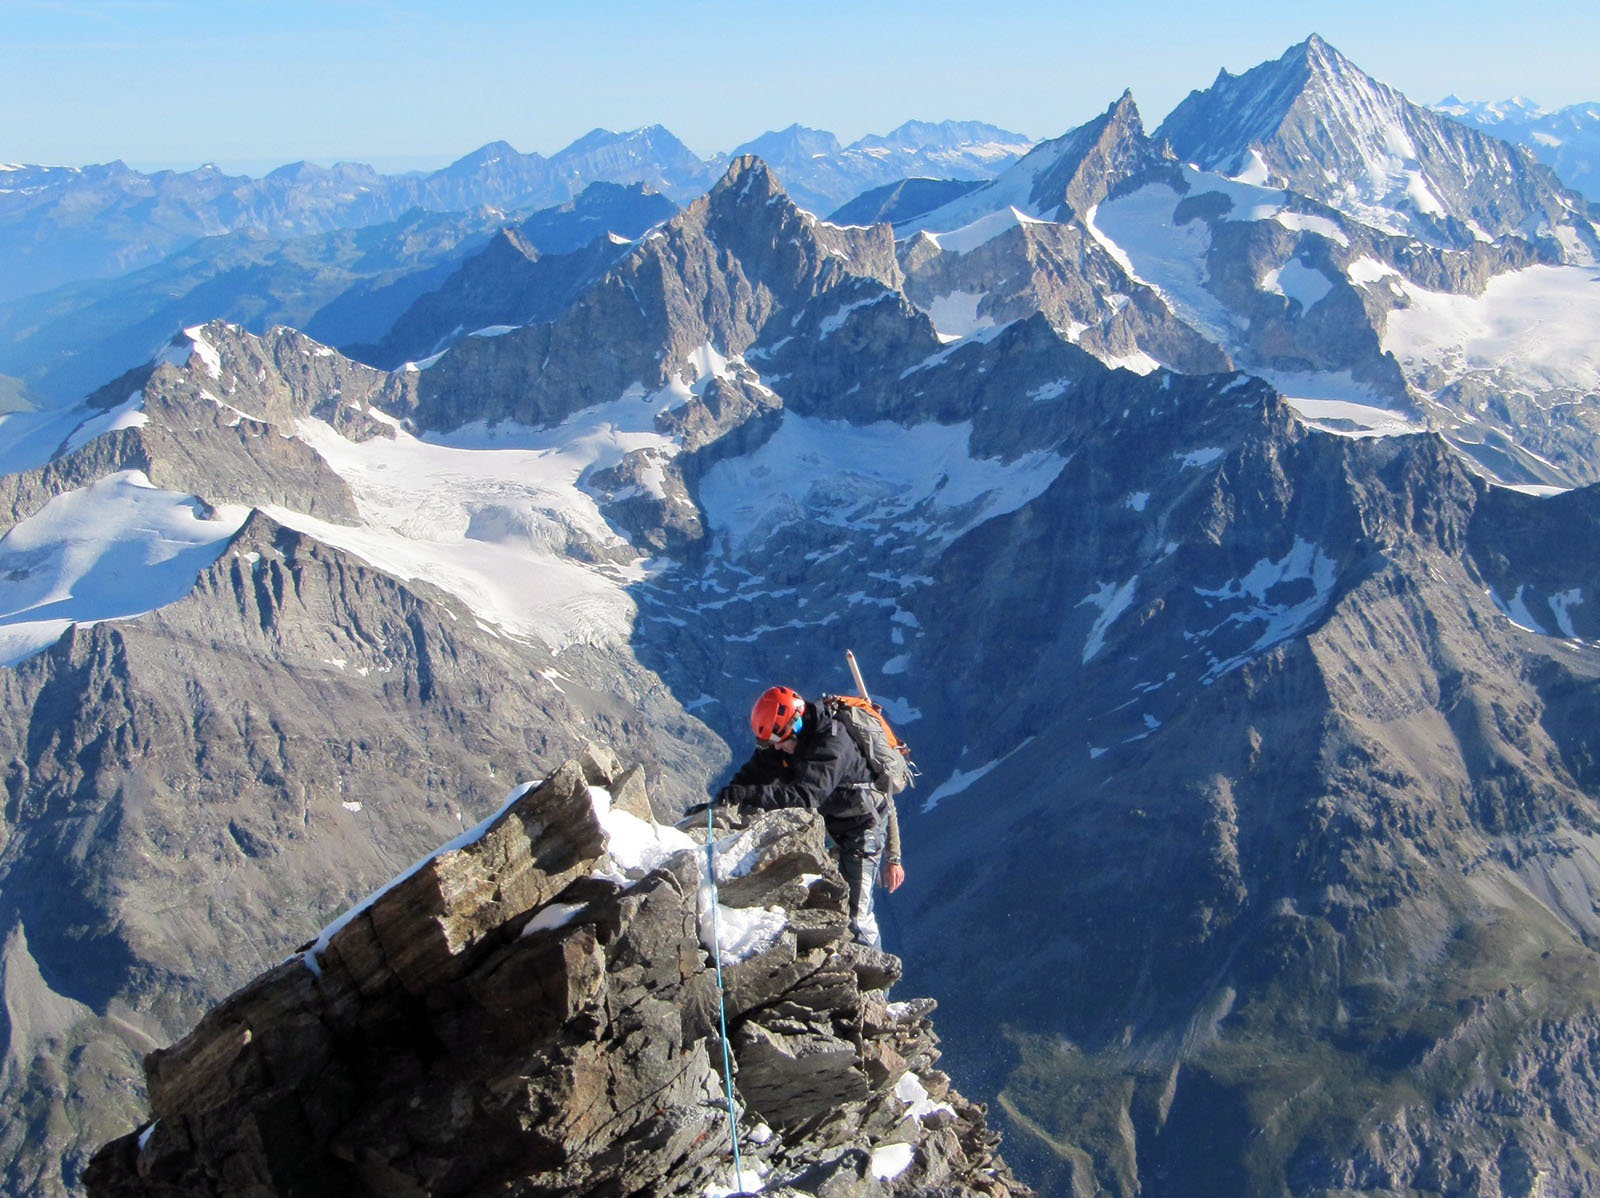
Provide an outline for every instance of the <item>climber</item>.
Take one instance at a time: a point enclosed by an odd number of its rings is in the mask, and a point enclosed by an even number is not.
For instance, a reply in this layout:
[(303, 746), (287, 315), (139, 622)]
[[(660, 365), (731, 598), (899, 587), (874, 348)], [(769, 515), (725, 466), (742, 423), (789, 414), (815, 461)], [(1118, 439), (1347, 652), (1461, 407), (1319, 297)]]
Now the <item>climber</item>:
[(846, 729), (821, 708), (810, 708), (797, 691), (777, 685), (763, 692), (751, 709), (750, 722), (758, 744), (754, 753), (713, 802), (733, 806), (745, 811), (803, 807), (820, 813), (849, 890), (851, 932), (857, 942), (882, 948), (873, 907), (872, 889), (881, 858), (888, 857), (883, 882), (893, 892), (904, 880), (893, 800), (874, 784), (867, 763)]

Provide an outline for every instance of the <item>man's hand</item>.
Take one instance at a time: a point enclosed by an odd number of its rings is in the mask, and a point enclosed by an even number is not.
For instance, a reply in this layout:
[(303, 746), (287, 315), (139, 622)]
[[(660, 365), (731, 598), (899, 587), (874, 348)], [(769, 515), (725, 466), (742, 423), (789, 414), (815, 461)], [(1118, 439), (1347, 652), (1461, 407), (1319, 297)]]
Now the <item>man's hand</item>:
[(905, 876), (905, 871), (899, 862), (889, 862), (883, 872), (883, 883), (886, 890), (892, 893), (903, 883)]
[(759, 789), (755, 787), (731, 784), (722, 788), (714, 798), (714, 804), (742, 810), (752, 809), (760, 805), (752, 801), (759, 795)]

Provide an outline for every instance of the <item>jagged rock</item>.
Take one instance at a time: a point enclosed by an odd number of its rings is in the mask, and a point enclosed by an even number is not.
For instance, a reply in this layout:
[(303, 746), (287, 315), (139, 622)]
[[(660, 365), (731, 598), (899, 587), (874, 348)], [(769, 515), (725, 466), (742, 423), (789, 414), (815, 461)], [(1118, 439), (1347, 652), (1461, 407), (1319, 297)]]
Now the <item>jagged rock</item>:
[[(394, 1194), (693, 1194), (729, 1170), (715, 967), (700, 942), (710, 924), (700, 913), (704, 851), (688, 836), (613, 805), (607, 787), (641, 788), (610, 750), (590, 744), (581, 757), (516, 795), (496, 817), (442, 850), (208, 1013), (187, 1038), (146, 1058), (152, 1117), (142, 1128), (105, 1146), (85, 1176), (90, 1195)], [(898, 971), (881, 963), (864, 972), (861, 954), (815, 947), (797, 956), (793, 935), (782, 931), (744, 959), (728, 962), (728, 1032), (743, 1159), (776, 1194), (1029, 1193), (1011, 1178), (980, 1115), (930, 1069), (938, 1051), (922, 1005), (888, 1006), (880, 990)], [(727, 921), (799, 908), (845, 928), (845, 890), (827, 855), (816, 816), (795, 811), (766, 814), (715, 842)], [(658, 853), (629, 857), (640, 828), (652, 828)]]

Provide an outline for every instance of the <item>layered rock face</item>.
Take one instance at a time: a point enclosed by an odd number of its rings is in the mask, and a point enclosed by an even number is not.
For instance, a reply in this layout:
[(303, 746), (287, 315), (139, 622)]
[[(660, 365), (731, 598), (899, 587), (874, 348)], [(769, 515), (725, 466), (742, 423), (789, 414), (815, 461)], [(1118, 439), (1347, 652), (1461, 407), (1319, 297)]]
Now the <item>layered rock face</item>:
[[(749, 1191), (843, 1195), (914, 1193), (1026, 1194), (996, 1154), (998, 1139), (940, 1071), (928, 1000), (888, 1003), (899, 960), (849, 942), (844, 889), (813, 814), (779, 811), (716, 829), (717, 900), (704, 879), (706, 829), (692, 836), (656, 823), (639, 768), (624, 771), (610, 752), (592, 747), (535, 786), (517, 789), (502, 810), (326, 929), (319, 938), (215, 1007), (183, 1041), (146, 1057), (152, 1120), (101, 1150), (85, 1178), (90, 1195), (665, 1194)], [(729, 1103), (736, 1121), (742, 1175), (733, 1177)], [(701, 944), (714, 938), (721, 951), (721, 1000), (715, 959)], [(732, 1098), (724, 1090), (724, 1059), (732, 1063)]]

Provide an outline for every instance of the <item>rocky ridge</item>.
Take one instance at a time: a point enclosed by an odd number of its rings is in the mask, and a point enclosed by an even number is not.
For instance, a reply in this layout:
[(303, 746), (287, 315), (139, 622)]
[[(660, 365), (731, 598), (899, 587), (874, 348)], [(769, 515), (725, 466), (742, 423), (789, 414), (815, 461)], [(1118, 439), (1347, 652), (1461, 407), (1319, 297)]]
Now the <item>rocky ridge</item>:
[(1522, 97), (1493, 103), (1463, 101), (1452, 95), (1431, 106), (1438, 112), (1494, 136), (1517, 142), (1552, 169), (1564, 182), (1586, 196), (1593, 203), (1600, 202), (1600, 169), (1595, 149), (1600, 148), (1600, 103), (1588, 101), (1549, 111)]
[[(1437, 428), (1489, 477), (1511, 484), (1557, 486), (1594, 481), (1596, 369), (1585, 332), (1593, 271), (1594, 227), (1582, 203), (1518, 151), (1419, 108), (1363, 74), (1318, 38), (1281, 59), (1194, 96), (1149, 137), (1129, 95), (1096, 121), (1040, 146), (991, 182), (895, 226), (907, 293), (947, 338), (982, 334), (1003, 322), (1041, 310), (1061, 334), (1110, 364), (1145, 370), (1161, 365), (1190, 372), (1238, 367), (1265, 377), (1330, 430), (1359, 436), (1409, 428)], [(1382, 187), (1370, 194), (1356, 185), (1429, 173), (1452, 215)], [(1374, 149), (1400, 137), (1398, 121), (1437, 153), (1391, 161)], [(1275, 124), (1281, 122), (1283, 171), (1267, 170)], [(1315, 176), (1325, 168), (1349, 184), (1343, 192)], [(1412, 217), (1439, 225), (1436, 234), (1414, 235)]]
[[(226, 987), (182, 954), (148, 991), (82, 975), (75, 943), (116, 945), (117, 919), (150, 899), (116, 870), (149, 857), (165, 888), (198, 888), (236, 858), (184, 839), (181, 803), (141, 826), (141, 797), (169, 783), (249, 787), (229, 819), (290, 888), (326, 877), (309, 845), (357, 846), (371, 885), (443, 834), (406, 821), (450, 781), (422, 767), (470, 727), (473, 755), (545, 767), (559, 729), (598, 727), (686, 801), (745, 739), (742, 704), (764, 679), (843, 688), (842, 649), (854, 647), (926, 774), (902, 809), (911, 877), (883, 913), (917, 991), (939, 994), (946, 1051), (967, 1090), (996, 1096), (1011, 1159), (1037, 1185), (1133, 1195), (1393, 1193), (1585, 1195), (1593, 1191), (1596, 755), (1594, 500), (1587, 488), (1546, 500), (1493, 485), (1463, 462), (1461, 429), (1430, 433), (1382, 392), (1353, 415), (1317, 416), (1284, 366), (1345, 364), (1365, 389), (1393, 381), (1383, 325), (1506, 283), (1589, 277), (1515, 238), (1453, 251), (1392, 237), (1307, 197), (1192, 170), (1158, 154), (1065, 224), (1029, 210), (1030, 179), (989, 224), (931, 231), (917, 252), (952, 269), (915, 296), (906, 239), (811, 221), (751, 162), (585, 293), (590, 354), (633, 364), (577, 395), (581, 321), (467, 341), (425, 372), (391, 381), (397, 414), (308, 399), (351, 435), (295, 424), (363, 506), (386, 443), (560, 452), (562, 438), (626, 431), (561, 493), (598, 502), (612, 528), (559, 539), (563, 554), (614, 574), (633, 606), (602, 636), (543, 647), (472, 593), (401, 580), (325, 543), (350, 528), (251, 516), (252, 539), (203, 577), (208, 599), (85, 630), (16, 670), (10, 805), (11, 871), (36, 854), (75, 899), (65, 920), (29, 906), (5, 938), (7, 1017), (29, 1032), (4, 1125), (18, 1194), (56, 1185), (42, 1154), (75, 1186), (87, 1113), (130, 1127), (144, 1118), (133, 1065), (93, 1090), (107, 1045), (74, 1039), (74, 1019), (157, 1012), (150, 1041), (169, 1040)], [(1123, 273), (1085, 276), (1109, 329), (1136, 300), (1122, 279), (1256, 373), (1179, 374), (1096, 342), (1036, 310), (983, 326), (986, 298), (960, 287), (960, 258), (1010, 277), (992, 242), (1035, 253), (1055, 226)], [(472, 491), (464, 541), (544, 537), (540, 502), (501, 479)], [(372, 844), (334, 823), (352, 814), (318, 779), (407, 777), (396, 803), (363, 793), (388, 841)], [(248, 864), (199, 929), (207, 937), (238, 915), (277, 929)], [(354, 895), (324, 891), (288, 910), (273, 960)], [(197, 344), (181, 367), (198, 408), (218, 384)], [(504, 789), (465, 756), (444, 772), (471, 778), (479, 809)], [(239, 676), (237, 691), (186, 691), (179, 669)], [(515, 409), (513, 378), (545, 378), (541, 409)], [(1082, 145), (1133, 146), (1124, 114)], [(94, 662), (142, 646), (130, 683)], [(93, 717), (54, 742), (50, 722), (78, 704)], [(251, 732), (242, 764), (208, 719)], [(158, 928), (128, 950), (130, 978), (160, 945)], [(301, 362), (250, 350), (268, 380)], [(98, 426), (106, 454), (139, 429)], [(248, 818), (276, 802), (292, 813), (261, 829)], [(541, 577), (519, 607), (552, 603)], [(305, 717), (345, 708), (359, 727)], [(120, 715), (146, 670), (154, 689)]]
[(1208, 91), (1191, 93), (1156, 130), (1183, 160), (1225, 175), (1285, 187), (1399, 235), (1413, 235), (1452, 248), (1468, 248), (1474, 239), (1498, 240), (1510, 234), (1538, 242), (1566, 261), (1594, 262), (1600, 243), (1586, 200), (1566, 187), (1528, 151), (1436, 114), (1362, 72), (1315, 34), (1277, 60), (1235, 77), (1224, 71)]
[[(1010, 1176), (982, 1114), (939, 1071), (928, 1000), (889, 1003), (897, 959), (849, 942), (844, 889), (813, 814), (783, 811), (719, 829), (717, 911), (704, 881), (706, 829), (690, 835), (658, 825), (638, 768), (624, 771), (610, 752), (592, 748), (536, 785), (517, 788), (499, 813), (430, 858), (212, 1010), (184, 1040), (147, 1056), (152, 1119), (100, 1151), (85, 1177), (91, 1198), (153, 1194), (689, 1194), (757, 1188), (768, 1194), (1031, 1193)], [(729, 1119), (736, 1116), (741, 1174), (734, 1178)], [(716, 935), (721, 971), (705, 947)]]

